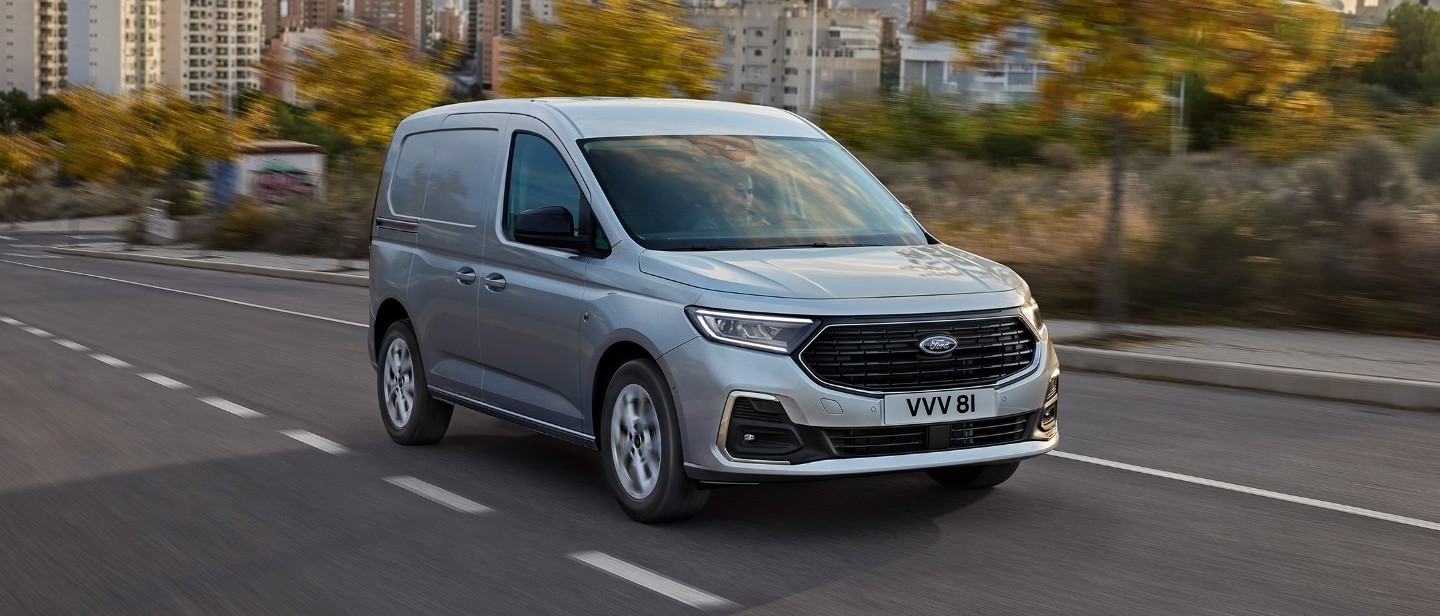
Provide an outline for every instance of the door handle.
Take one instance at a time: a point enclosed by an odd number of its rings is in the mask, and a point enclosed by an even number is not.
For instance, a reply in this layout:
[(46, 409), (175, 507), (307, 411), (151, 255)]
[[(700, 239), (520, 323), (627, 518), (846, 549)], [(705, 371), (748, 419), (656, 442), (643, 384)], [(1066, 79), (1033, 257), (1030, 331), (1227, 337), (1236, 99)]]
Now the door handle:
[(469, 267), (463, 267), (456, 272), (456, 277), (459, 283), (463, 285), (471, 285), (475, 283), (477, 279), (477, 275), (473, 269)]
[(506, 287), (507, 283), (504, 277), (498, 273), (491, 273), (484, 278), (484, 283), (491, 291), (501, 291)]

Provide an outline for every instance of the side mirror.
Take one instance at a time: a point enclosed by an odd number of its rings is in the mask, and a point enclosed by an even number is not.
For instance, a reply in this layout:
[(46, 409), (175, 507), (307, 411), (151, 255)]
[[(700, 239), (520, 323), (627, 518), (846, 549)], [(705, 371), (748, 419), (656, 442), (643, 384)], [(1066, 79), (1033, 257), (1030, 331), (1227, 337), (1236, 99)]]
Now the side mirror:
[(562, 206), (548, 206), (533, 209), (518, 213), (514, 220), (514, 236), (517, 241), (526, 244), (583, 251), (590, 245), (589, 237), (574, 234), (574, 219), (569, 210)]

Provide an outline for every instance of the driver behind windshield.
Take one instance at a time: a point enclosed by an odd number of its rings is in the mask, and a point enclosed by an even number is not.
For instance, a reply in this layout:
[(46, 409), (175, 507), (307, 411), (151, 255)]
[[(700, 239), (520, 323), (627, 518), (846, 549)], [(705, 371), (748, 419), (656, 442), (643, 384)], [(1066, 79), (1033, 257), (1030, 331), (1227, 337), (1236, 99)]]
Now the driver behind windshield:
[(706, 230), (762, 226), (772, 224), (756, 207), (754, 195), (754, 180), (747, 170), (738, 164), (730, 163), (717, 163), (708, 175), (714, 180), (714, 189), (710, 191), (710, 207), (700, 206), (703, 210), (701, 217), (691, 228), (697, 230)]

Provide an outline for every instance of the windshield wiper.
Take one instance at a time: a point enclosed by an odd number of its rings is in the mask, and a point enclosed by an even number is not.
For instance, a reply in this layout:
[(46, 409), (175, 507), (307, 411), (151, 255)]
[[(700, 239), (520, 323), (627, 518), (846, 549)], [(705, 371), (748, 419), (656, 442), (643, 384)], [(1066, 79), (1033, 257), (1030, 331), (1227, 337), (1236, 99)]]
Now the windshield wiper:
[(681, 247), (669, 249), (673, 251), (714, 251), (739, 250), (742, 248), (736, 245), (694, 245), (689, 247)]
[(877, 244), (845, 243), (812, 242), (810, 243), (783, 245), (764, 246), (756, 249), (772, 249), (795, 248), (812, 248), (835, 247), (868, 247), (881, 246)]

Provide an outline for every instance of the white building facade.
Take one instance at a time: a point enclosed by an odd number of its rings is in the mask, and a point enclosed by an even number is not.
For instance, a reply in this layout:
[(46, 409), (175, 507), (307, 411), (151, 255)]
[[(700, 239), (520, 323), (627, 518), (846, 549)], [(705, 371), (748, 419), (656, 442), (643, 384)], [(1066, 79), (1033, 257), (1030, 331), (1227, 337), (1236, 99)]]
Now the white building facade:
[(875, 92), (880, 86), (881, 62), (880, 47), (881, 11), (871, 9), (829, 8), (824, 0), (814, 9), (811, 4), (790, 0), (747, 0), (738, 4), (697, 7), (692, 18), (694, 25), (715, 32), (724, 49), (717, 63), (723, 74), (718, 84), (720, 97), (768, 105), (807, 114), (827, 100), (849, 94)]
[(0, 48), (0, 91), (19, 90), (32, 97), (53, 94), (68, 84), (66, 2), (62, 0), (8, 0), (0, 6), (0, 31), (4, 44)]
[(68, 80), (70, 84), (88, 86), (109, 94), (130, 92), (161, 83), (161, 0), (69, 0), (68, 5)]
[(955, 96), (968, 105), (1004, 105), (1038, 101), (1041, 81), (1049, 74), (1046, 64), (1038, 58), (1035, 50), (1037, 42), (1033, 31), (1023, 29), (1011, 34), (1011, 44), (1001, 52), (993, 46), (981, 49), (983, 62), (969, 62), (948, 43), (922, 43), (909, 34), (901, 37), (899, 83), (902, 90), (921, 88), (933, 94)]
[(260, 0), (162, 0), (162, 80), (168, 86), (177, 90), (192, 101), (201, 102), (259, 88), (260, 78), (257, 68), (263, 43), (262, 7)]

